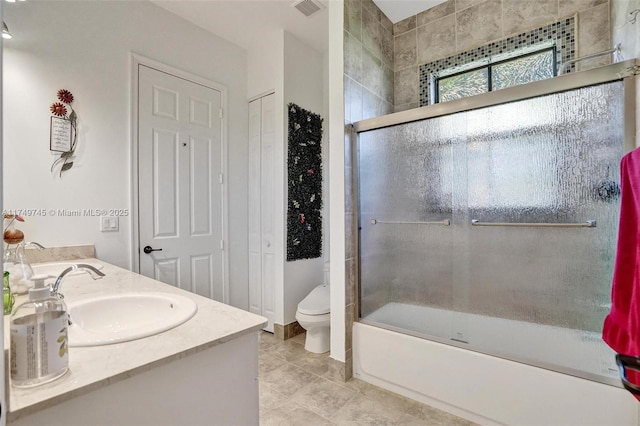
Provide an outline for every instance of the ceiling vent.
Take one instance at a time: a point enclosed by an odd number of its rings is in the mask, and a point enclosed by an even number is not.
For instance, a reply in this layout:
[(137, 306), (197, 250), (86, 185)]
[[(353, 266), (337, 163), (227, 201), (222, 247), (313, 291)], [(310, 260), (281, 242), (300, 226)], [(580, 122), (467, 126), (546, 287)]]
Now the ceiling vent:
[(299, 0), (292, 4), (295, 8), (303, 14), (308, 17), (323, 9), (324, 7), (319, 1), (315, 0)]

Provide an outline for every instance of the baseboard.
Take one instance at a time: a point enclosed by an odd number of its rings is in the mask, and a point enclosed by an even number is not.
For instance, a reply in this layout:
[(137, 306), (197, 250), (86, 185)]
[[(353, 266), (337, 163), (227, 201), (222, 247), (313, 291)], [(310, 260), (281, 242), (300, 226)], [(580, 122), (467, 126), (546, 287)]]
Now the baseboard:
[(276, 338), (283, 340), (287, 340), (305, 332), (305, 329), (301, 327), (297, 320), (293, 322), (285, 325), (278, 324), (274, 324), (274, 334)]
[(333, 381), (346, 382), (352, 378), (352, 374), (351, 361), (345, 362), (338, 361), (332, 358), (328, 358), (328, 371), (325, 376)]

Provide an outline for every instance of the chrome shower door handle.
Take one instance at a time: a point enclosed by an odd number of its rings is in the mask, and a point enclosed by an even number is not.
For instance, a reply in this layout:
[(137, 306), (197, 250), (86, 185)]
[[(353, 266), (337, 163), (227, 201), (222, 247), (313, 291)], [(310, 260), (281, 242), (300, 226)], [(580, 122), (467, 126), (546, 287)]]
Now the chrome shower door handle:
[(550, 223), (546, 222), (538, 223), (514, 222), (483, 222), (476, 219), (471, 219), (471, 226), (480, 226), (503, 227), (546, 227), (569, 228), (594, 228), (598, 225), (596, 220), (588, 220), (584, 222), (570, 223)]
[(435, 225), (450, 226), (451, 224), (450, 219), (446, 219), (439, 221), (388, 221), (373, 219), (370, 220), (371, 225), (381, 224), (404, 225)]

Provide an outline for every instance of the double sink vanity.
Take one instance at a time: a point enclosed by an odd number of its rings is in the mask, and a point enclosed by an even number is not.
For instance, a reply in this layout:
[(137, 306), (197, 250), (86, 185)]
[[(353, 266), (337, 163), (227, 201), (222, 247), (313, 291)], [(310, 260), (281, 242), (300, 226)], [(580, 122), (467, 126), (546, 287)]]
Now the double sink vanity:
[[(59, 289), (67, 303), (71, 324), (69, 328), (69, 372), (55, 381), (31, 388), (17, 388), (10, 385), (8, 364), (9, 332), (7, 314), (4, 326), (5, 370), (8, 410), (7, 423), (11, 425), (143, 425), (238, 424), (247, 425), (259, 423), (258, 378), (258, 337), (267, 319), (185, 291), (95, 259), (77, 259), (70, 261), (32, 265), (35, 273), (56, 276), (70, 264), (87, 264), (100, 270), (106, 276), (95, 280), (86, 272), (78, 270), (68, 273)], [(27, 296), (19, 296), (15, 303), (22, 303)]]

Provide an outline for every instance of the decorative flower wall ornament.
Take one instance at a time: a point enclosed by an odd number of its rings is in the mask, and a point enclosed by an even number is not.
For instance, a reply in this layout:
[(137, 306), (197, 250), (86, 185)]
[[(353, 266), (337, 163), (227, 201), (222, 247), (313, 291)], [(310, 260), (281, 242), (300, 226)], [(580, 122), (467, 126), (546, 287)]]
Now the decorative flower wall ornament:
[(67, 111), (66, 107), (62, 104), (58, 102), (51, 104), (50, 111), (56, 116), (60, 117), (64, 117), (66, 118)]
[(58, 99), (63, 102), (67, 104), (71, 104), (73, 102), (74, 98), (71, 92), (65, 89), (62, 89), (57, 92)]
[[(76, 113), (71, 104), (74, 100), (73, 94), (68, 90), (64, 89), (60, 89), (57, 93), (58, 102), (54, 102), (50, 107), (51, 113), (55, 116), (69, 120), (71, 124), (71, 134), (72, 132), (71, 146), (69, 150), (64, 152), (61, 152), (59, 156), (53, 163), (51, 169), (52, 173), (56, 167), (60, 166), (60, 170), (59, 175), (61, 176), (63, 172), (71, 169), (74, 163), (73, 161), (73, 157), (77, 144), (77, 122), (78, 118)], [(68, 109), (71, 111), (67, 117)]]

